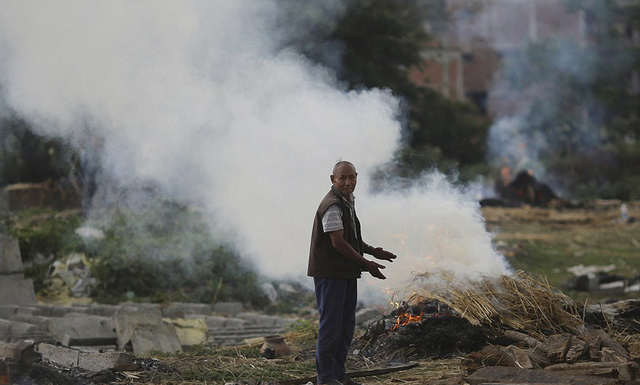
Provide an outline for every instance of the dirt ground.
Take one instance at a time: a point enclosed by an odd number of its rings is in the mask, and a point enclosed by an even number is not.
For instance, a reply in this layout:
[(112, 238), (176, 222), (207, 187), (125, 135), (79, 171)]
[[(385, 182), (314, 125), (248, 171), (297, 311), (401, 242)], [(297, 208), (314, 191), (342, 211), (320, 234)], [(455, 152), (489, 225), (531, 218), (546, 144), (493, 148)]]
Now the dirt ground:
[[(568, 208), (560, 206), (553, 208), (515, 207), (483, 207), (482, 211), (488, 230), (494, 233), (495, 244), (515, 270), (522, 270), (530, 274), (543, 274), (553, 287), (560, 287), (572, 274), (566, 270), (575, 265), (614, 265), (614, 272), (631, 278), (640, 275), (640, 202), (626, 202), (627, 209), (626, 218), (621, 213), (621, 201), (594, 201), (580, 207)], [(154, 365), (172, 369), (167, 371), (158, 370), (118, 373), (112, 384), (171, 384), (175, 385), (198, 384), (274, 384), (271, 380), (260, 381), (261, 373), (271, 376), (275, 373), (289, 372), (287, 377), (303, 378), (314, 374), (313, 337), (300, 340), (295, 335), (287, 335), (289, 343), (296, 354), (292, 357), (273, 360), (266, 360), (257, 356), (258, 346), (221, 351), (212, 350), (201, 354), (187, 354), (177, 357), (158, 356), (146, 358)], [(451, 384), (465, 375), (462, 360), (466, 354), (459, 354), (450, 358), (428, 359), (412, 359), (418, 366), (405, 370), (384, 374), (355, 378), (360, 382), (371, 385), (405, 384), (409, 385), (436, 384), (440, 380), (449, 379)], [(604, 300), (613, 300), (619, 297), (632, 298), (639, 297), (639, 293), (623, 296), (613, 293), (569, 293), (571, 298), (592, 303)], [(640, 360), (640, 335), (618, 334), (614, 337), (626, 346), (634, 359)], [(351, 362), (350, 370), (359, 371), (378, 368), (391, 362), (380, 360), (360, 360)], [(104, 383), (87, 381), (79, 383)]]

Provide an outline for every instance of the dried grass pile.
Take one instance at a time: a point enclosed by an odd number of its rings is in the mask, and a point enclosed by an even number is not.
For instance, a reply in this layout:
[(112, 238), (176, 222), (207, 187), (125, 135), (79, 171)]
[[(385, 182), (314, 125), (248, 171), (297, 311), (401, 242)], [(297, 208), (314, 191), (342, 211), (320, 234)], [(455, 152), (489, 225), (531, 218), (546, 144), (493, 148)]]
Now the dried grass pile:
[(552, 288), (543, 277), (534, 278), (519, 270), (511, 275), (505, 275), (495, 278), (485, 277), (477, 281), (463, 282), (449, 274), (443, 273), (436, 275), (432, 273), (417, 274), (411, 288), (415, 290), (409, 300), (417, 302), (436, 300), (447, 305), (472, 324), (486, 327), (499, 336), (506, 330), (517, 330), (536, 337), (558, 333), (567, 332), (578, 335), (584, 333), (584, 323), (573, 300), (559, 291)]

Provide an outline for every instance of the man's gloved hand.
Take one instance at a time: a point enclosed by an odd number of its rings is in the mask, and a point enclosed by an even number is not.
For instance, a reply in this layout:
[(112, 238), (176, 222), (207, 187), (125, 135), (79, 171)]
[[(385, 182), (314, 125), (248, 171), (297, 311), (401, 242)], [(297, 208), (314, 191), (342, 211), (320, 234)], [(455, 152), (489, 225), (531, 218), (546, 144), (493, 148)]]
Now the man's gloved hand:
[(376, 258), (382, 260), (386, 260), (390, 262), (393, 262), (393, 260), (398, 257), (394, 254), (390, 252), (385, 250), (381, 247), (377, 247), (372, 249), (370, 254)]
[(386, 275), (385, 277), (380, 271), (380, 269), (384, 269), (386, 267), (373, 261), (366, 261), (368, 262), (365, 267), (366, 270), (374, 277), (381, 279), (386, 279)]

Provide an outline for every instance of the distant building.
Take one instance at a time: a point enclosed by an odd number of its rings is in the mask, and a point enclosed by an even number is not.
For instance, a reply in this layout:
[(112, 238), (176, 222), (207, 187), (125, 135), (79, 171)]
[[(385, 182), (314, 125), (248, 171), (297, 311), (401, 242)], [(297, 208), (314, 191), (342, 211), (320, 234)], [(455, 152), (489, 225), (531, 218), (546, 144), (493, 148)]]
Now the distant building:
[[(547, 39), (571, 39), (582, 45), (598, 45), (597, 30), (604, 27), (596, 24), (593, 11), (569, 11), (566, 0), (447, 0), (449, 22), (445, 30), (431, 33), (436, 37), (433, 47), (423, 51), (426, 68), (412, 72), (411, 79), (419, 84), (428, 86), (455, 100), (466, 100), (472, 102), (483, 112), (491, 115), (504, 113), (496, 109), (518, 109), (517, 101), (490, 93), (504, 57), (524, 51), (529, 43)], [(640, 47), (640, 32), (631, 25), (614, 25), (628, 40), (630, 46)], [(640, 94), (640, 76), (637, 70), (629, 74), (630, 91)], [(640, 4), (640, 0), (618, 0), (621, 7)], [(496, 104), (495, 99), (507, 99), (500, 102)]]

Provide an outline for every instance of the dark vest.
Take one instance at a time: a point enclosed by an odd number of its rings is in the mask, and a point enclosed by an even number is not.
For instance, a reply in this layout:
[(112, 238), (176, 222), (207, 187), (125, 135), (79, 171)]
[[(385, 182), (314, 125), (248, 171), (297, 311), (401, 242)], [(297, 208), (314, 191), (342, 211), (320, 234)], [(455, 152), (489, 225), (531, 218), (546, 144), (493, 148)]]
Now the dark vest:
[(361, 277), (362, 267), (356, 263), (348, 259), (333, 248), (329, 234), (323, 232), (322, 219), (329, 206), (336, 204), (342, 210), (343, 218), (343, 232), (344, 238), (356, 251), (362, 255), (362, 240), (360, 224), (354, 210), (349, 210), (349, 204), (334, 187), (328, 192), (321, 202), (315, 216), (312, 233), (308, 270), (307, 275), (313, 277), (323, 277), (343, 279), (353, 279)]

